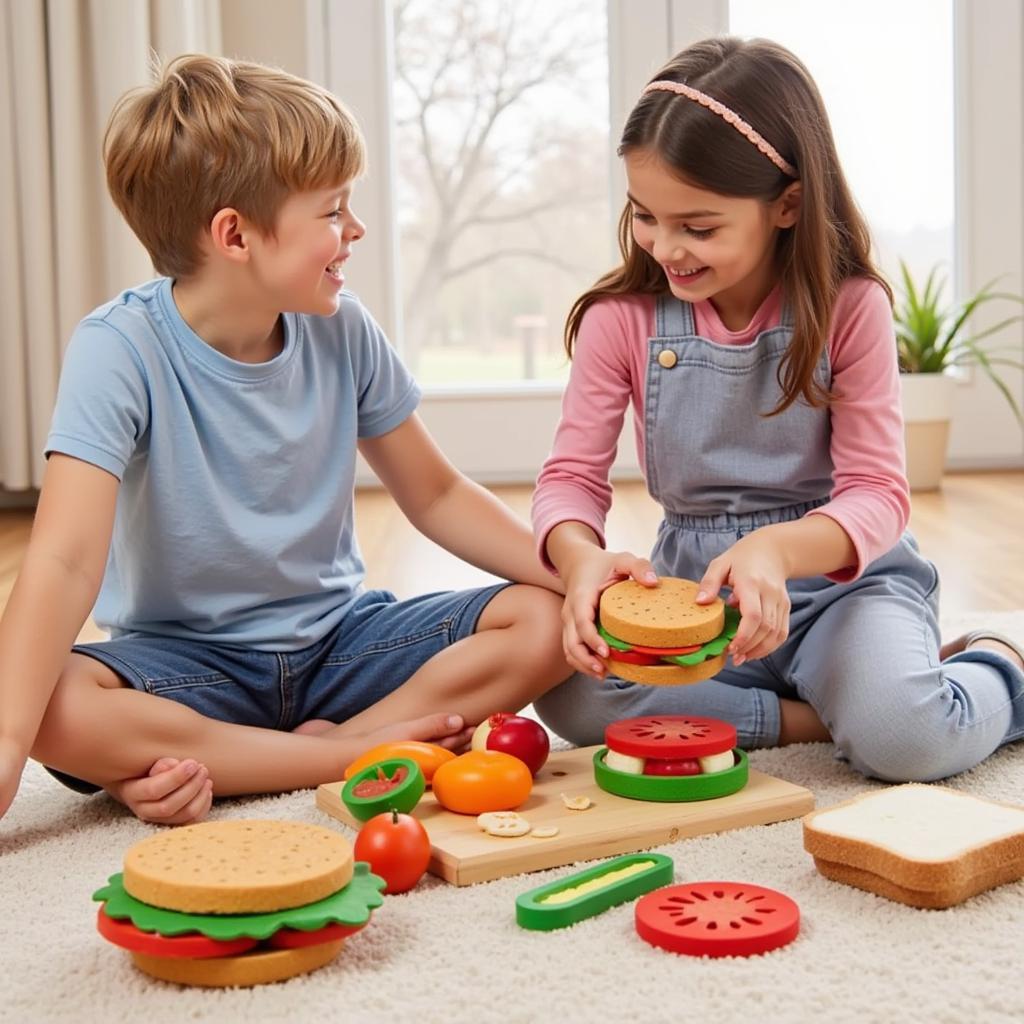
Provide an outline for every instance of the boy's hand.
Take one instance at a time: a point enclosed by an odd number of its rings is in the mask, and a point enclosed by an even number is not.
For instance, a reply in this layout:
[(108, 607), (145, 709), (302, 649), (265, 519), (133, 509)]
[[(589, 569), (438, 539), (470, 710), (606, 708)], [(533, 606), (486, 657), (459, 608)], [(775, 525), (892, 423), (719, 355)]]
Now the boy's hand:
[(608, 647), (598, 632), (595, 621), (601, 593), (614, 583), (631, 577), (642, 585), (653, 587), (658, 583), (658, 578), (648, 560), (626, 552), (609, 552), (594, 546), (572, 563), (566, 575), (566, 597), (562, 608), (564, 654), (569, 664), (579, 671), (602, 679), (608, 669), (602, 660), (608, 656)]
[(26, 762), (26, 758), (14, 744), (4, 740), (0, 740), (0, 819), (4, 816), (12, 804), (19, 787)]
[(739, 607), (742, 618), (735, 637), (727, 650), (737, 667), (746, 661), (764, 657), (779, 647), (788, 638), (791, 603), (786, 585), (787, 576), (782, 551), (769, 534), (762, 530), (749, 534), (710, 562), (701, 581), (697, 598), (698, 603), (707, 603), (716, 598), (724, 585), (733, 588), (727, 603)]
[(160, 759), (151, 767), (147, 776), (123, 781), (106, 787), (108, 793), (124, 804), (141, 820), (157, 824), (172, 825), (193, 824), (204, 819), (212, 804), (212, 782), (205, 767), (190, 759), (182, 761), (170, 757)]

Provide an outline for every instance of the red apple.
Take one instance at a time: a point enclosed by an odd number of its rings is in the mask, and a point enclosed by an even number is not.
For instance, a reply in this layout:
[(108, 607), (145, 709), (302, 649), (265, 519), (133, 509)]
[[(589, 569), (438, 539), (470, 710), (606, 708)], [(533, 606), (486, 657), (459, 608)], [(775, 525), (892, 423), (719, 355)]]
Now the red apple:
[(475, 750), (496, 750), (516, 757), (526, 764), (534, 777), (546, 761), (550, 747), (548, 735), (542, 726), (531, 719), (510, 713), (492, 714), (477, 726), (472, 738), (471, 747)]

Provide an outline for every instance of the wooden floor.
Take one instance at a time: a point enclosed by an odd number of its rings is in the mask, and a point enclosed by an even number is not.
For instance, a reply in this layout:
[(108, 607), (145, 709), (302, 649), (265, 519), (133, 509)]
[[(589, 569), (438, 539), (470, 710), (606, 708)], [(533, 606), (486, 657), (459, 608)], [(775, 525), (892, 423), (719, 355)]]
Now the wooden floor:
[[(940, 491), (914, 493), (911, 526), (925, 555), (937, 563), (942, 579), (942, 605), (945, 612), (1024, 609), (1024, 472), (947, 474)], [(414, 531), (384, 491), (368, 490), (357, 493), (357, 529), (368, 570), (367, 585), (390, 589), (402, 597), (432, 590), (473, 586), (492, 580), (487, 574), (462, 563)], [(640, 483), (617, 484), (607, 530), (608, 546), (645, 553), (651, 546), (660, 517), (659, 510)], [(32, 514), (21, 511), (0, 511), (0, 609), (7, 600), (28, 536)], [(501, 499), (524, 518), (529, 515), (530, 486), (493, 488)], [(81, 634), (90, 640), (101, 636), (90, 623)]]

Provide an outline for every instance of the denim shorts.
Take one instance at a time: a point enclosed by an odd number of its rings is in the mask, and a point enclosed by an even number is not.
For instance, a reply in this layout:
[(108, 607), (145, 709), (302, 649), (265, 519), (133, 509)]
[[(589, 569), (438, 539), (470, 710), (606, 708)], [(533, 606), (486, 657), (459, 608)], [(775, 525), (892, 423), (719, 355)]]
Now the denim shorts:
[[(115, 640), (74, 646), (73, 650), (104, 663), (132, 688), (180, 702), (204, 716), (236, 724), (289, 731), (313, 717), (340, 723), (378, 702), (409, 679), (425, 662), (452, 644), (473, 634), (484, 608), (508, 583), (475, 589), (434, 593), (400, 601), (388, 591), (366, 591), (357, 597), (337, 628), (318, 642), (298, 651), (270, 652), (139, 633), (128, 634)], [(54, 770), (55, 777), (77, 791), (95, 791), (96, 787)]]

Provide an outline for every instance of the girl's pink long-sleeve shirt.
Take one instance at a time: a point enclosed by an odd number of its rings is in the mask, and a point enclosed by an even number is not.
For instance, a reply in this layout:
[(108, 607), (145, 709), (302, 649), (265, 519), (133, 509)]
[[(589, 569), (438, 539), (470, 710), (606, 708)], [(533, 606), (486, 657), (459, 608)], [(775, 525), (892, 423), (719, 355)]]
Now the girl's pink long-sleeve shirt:
[[(830, 407), (833, 480), (829, 501), (809, 514), (827, 514), (846, 531), (855, 547), (856, 563), (828, 575), (837, 582), (852, 581), (895, 544), (909, 521), (910, 500), (904, 465), (904, 445), (897, 357), (890, 303), (880, 284), (867, 278), (850, 278), (839, 289), (828, 345), (836, 399)], [(559, 523), (576, 520), (590, 527), (604, 544), (604, 522), (613, 497), (609, 475), (627, 406), (631, 400), (639, 465), (645, 470), (644, 401), (648, 339), (654, 335), (655, 297), (649, 294), (600, 299), (588, 309), (582, 321), (552, 451), (541, 471), (533, 500), (532, 519), (542, 561), (551, 568), (546, 552), (547, 535)], [(749, 345), (759, 333), (781, 322), (782, 290), (776, 286), (744, 329), (734, 332), (725, 327), (710, 300), (693, 304), (696, 333), (720, 345)]]

